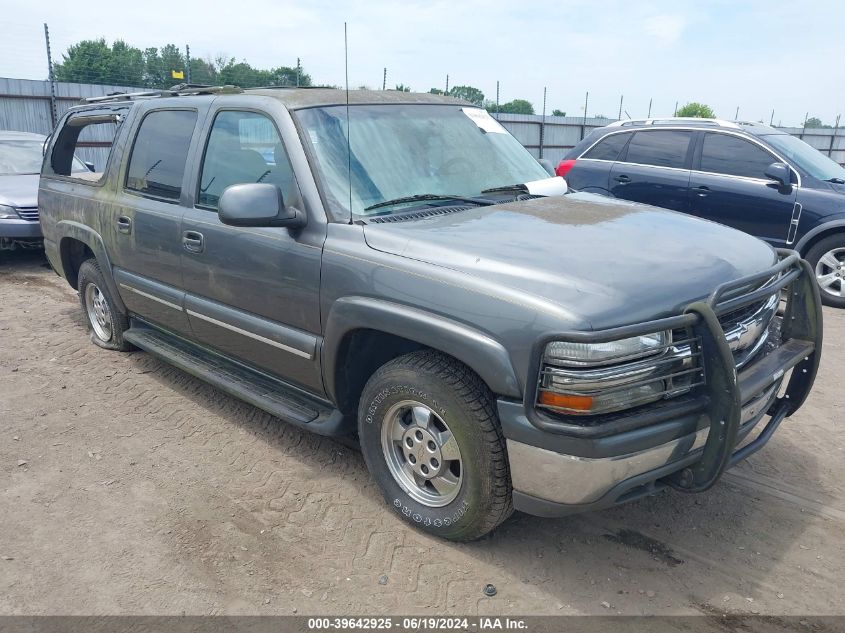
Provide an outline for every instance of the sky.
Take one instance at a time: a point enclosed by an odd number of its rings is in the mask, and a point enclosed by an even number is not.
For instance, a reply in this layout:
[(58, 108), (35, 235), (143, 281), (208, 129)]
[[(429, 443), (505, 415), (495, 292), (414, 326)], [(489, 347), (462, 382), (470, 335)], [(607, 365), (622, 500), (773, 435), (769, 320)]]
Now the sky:
[(222, 3), (205, 0), (144, 0), (138, 3), (0, 0), (0, 77), (45, 79), (46, 69), (43, 23), (49, 24), (54, 59), (59, 61), (69, 45), (83, 39), (122, 39), (138, 48), (188, 43), (195, 58), (234, 57), (258, 67), (295, 66), (297, 56), (317, 84), (344, 84), (343, 27), (348, 22), (350, 86), (381, 87), (383, 68), (388, 68), (388, 88), (400, 83), (419, 91), (445, 87), (447, 73), (450, 85), (468, 84), (479, 88), (492, 100), (500, 81), (500, 102), (523, 97), (541, 113), (544, 87), (548, 90), (548, 112), (556, 108), (580, 117), (589, 91), (588, 115), (617, 116), (621, 96), (624, 111), (632, 117), (645, 117), (652, 99), (652, 115), (672, 115), (676, 102), (700, 101), (709, 104), (720, 117), (755, 120), (787, 125), (800, 126), (807, 113), (831, 124), (845, 108), (845, 6), (844, 0), (643, 1), (639, 2), (568, 0), (529, 3), (469, 0), (380, 0), (291, 2), (287, 0), (239, 0)]

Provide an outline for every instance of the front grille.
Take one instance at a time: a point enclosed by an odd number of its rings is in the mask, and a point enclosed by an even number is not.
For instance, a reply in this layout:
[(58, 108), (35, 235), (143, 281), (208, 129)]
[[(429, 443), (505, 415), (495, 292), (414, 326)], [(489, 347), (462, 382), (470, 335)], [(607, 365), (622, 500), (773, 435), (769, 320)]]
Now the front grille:
[(39, 212), (37, 207), (22, 207), (14, 209), (22, 219), (29, 221), (39, 221)]
[[(750, 363), (766, 343), (769, 336), (770, 325), (776, 316), (779, 303), (779, 292), (775, 292), (770, 295), (722, 314), (718, 318), (734, 357), (736, 368), (739, 369)], [(771, 279), (761, 285), (748, 289), (748, 292), (752, 292), (772, 282)]]

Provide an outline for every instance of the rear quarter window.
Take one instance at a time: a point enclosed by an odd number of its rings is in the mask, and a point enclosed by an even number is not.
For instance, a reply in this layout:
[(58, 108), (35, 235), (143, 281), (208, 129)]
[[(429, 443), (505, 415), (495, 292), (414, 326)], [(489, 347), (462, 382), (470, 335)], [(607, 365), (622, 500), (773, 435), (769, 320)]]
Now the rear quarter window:
[(128, 109), (118, 109), (111, 111), (81, 111), (70, 116), (61, 127), (52, 146), (50, 160), (44, 172), (45, 176), (61, 176), (89, 183), (98, 183), (103, 180), (107, 165), (110, 159), (114, 142)]
[(619, 133), (606, 136), (584, 154), (581, 158), (612, 161), (616, 161), (621, 151), (632, 135), (629, 133)]

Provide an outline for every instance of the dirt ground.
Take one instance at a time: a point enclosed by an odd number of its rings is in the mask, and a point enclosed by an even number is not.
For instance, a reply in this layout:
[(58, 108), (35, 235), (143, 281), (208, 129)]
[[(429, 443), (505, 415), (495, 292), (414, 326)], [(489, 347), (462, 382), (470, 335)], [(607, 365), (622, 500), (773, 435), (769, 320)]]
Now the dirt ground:
[[(824, 355), (816, 388), (807, 405), (781, 427), (767, 447), (728, 474), (713, 491), (696, 496), (672, 492), (604, 512), (555, 520), (516, 515), (491, 536), (472, 544), (451, 544), (424, 535), (407, 526), (384, 504), (357, 451), (295, 429), (141, 352), (122, 354), (101, 350), (88, 341), (75, 292), (46, 267), (41, 253), (0, 253), (0, 614), (586, 614), (845, 614), (841, 593), (845, 582), (845, 433), (842, 426), (845, 313), (826, 309)], [(492, 582), (499, 592), (490, 599), (481, 590)]]

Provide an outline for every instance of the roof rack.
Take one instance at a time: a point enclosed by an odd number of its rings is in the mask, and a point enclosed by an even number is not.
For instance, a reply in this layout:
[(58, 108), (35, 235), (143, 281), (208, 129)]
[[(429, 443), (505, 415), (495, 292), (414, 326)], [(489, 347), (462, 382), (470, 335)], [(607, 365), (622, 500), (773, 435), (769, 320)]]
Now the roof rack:
[(118, 92), (110, 93), (104, 96), (82, 98), (80, 103), (85, 104), (118, 101), (130, 101), (138, 99), (171, 97), (210, 94), (231, 94), (242, 93), (243, 89), (234, 85), (213, 86), (200, 84), (190, 84), (184, 83), (173, 86), (167, 90), (159, 90), (136, 92)]
[(725, 120), (710, 118), (684, 117), (665, 117), (663, 118), (633, 119), (622, 120), (612, 123), (607, 127), (621, 127), (635, 125), (675, 125), (679, 124), (738, 128), (741, 126), (735, 122)]

